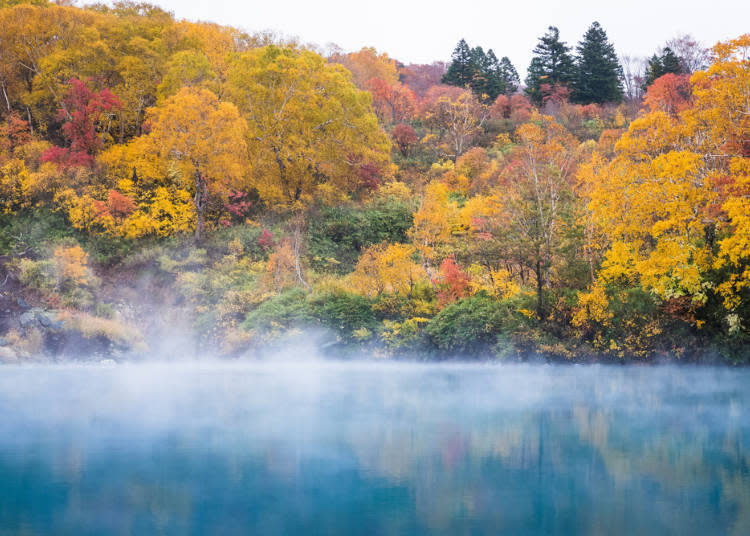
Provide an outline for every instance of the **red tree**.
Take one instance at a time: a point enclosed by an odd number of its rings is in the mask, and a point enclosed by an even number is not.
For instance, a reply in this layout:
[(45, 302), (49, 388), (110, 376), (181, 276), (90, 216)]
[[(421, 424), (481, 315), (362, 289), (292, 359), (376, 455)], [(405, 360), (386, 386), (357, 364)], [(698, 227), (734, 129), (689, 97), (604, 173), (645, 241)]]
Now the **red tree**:
[(394, 142), (403, 156), (406, 157), (412, 148), (416, 145), (418, 138), (416, 131), (411, 125), (405, 124), (399, 124), (394, 127), (391, 132), (391, 136)]
[(677, 114), (689, 107), (692, 99), (692, 91), (688, 75), (680, 75), (668, 73), (655, 80), (651, 86), (649, 86), (644, 102), (651, 111), (663, 111), (670, 114)]
[(63, 107), (59, 112), (59, 118), (65, 121), (62, 127), (62, 131), (69, 144), (69, 147), (53, 147), (47, 150), (42, 156), (43, 161), (55, 162), (63, 167), (84, 166), (92, 167), (96, 155), (100, 152), (104, 145), (102, 137), (104, 130), (102, 124), (103, 117), (121, 107), (121, 103), (117, 97), (106, 88), (99, 91), (93, 91), (83, 81), (74, 78), (69, 81), (69, 89), (63, 100)]
[(440, 268), (441, 280), (438, 293), (438, 300), (441, 305), (452, 303), (468, 295), (470, 291), (469, 276), (462, 270), (453, 257), (447, 257), (441, 264)]

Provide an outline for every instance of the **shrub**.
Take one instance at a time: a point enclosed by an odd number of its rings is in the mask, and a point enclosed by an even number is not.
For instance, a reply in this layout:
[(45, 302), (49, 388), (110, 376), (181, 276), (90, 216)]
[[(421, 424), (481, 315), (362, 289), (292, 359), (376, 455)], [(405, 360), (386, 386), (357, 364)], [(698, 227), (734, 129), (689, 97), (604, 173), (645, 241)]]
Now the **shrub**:
[(482, 293), (468, 298), (464, 298), (442, 309), (427, 325), (425, 329), (430, 344), (442, 352), (451, 352), (458, 355), (469, 355), (488, 350), (496, 341), (511, 313), (506, 305)]
[(358, 337), (356, 331), (364, 329), (370, 331), (375, 330), (376, 322), (371, 300), (363, 296), (339, 290), (319, 295), (310, 301), (312, 314), (322, 325), (332, 329), (345, 339), (362, 339), (365, 332), (361, 330)]

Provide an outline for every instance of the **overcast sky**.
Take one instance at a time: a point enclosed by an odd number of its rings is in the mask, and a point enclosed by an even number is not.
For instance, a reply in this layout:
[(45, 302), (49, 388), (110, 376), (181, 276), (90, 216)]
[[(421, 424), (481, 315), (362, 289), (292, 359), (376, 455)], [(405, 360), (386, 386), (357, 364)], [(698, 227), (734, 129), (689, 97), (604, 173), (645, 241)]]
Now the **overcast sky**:
[(576, 44), (594, 19), (600, 22), (620, 54), (649, 56), (668, 39), (679, 33), (689, 33), (708, 45), (750, 32), (750, 0), (635, 0), (615, 2), (608, 0), (493, 0), (377, 0), (366, 2), (340, 0), (151, 0), (156, 4), (173, 12), (179, 18), (213, 21), (238, 27), (251, 31), (274, 30), (288, 36), (298, 36), (302, 42), (323, 45), (334, 43), (349, 51), (370, 45), (405, 63), (427, 63), (438, 60), (448, 60), (457, 41), (463, 37), (473, 46), (493, 49), (498, 57), (508, 56), (523, 77), (537, 39), (549, 25), (559, 26), (562, 38), (570, 45)]

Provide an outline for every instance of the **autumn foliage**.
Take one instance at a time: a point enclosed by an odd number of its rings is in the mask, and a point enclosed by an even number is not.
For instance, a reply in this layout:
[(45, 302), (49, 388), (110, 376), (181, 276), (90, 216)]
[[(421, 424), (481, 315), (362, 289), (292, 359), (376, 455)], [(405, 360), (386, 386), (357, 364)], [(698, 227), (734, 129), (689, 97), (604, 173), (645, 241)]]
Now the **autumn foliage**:
[(697, 360), (712, 353), (744, 361), (750, 328), (750, 35), (717, 44), (708, 53), (687, 37), (651, 59), (647, 74), (617, 60), (598, 23), (586, 33), (603, 45), (607, 58), (581, 43), (577, 55), (552, 26), (539, 43), (523, 89), (509, 59), (459, 45), (450, 63), (404, 64), (371, 47), (349, 53), (331, 45), (324, 54), (296, 42), (216, 24), (179, 21), (156, 6), (117, 2), (87, 7), (21, 4), (0, 8), (0, 252), (9, 279), (51, 306), (116, 317), (105, 297), (125, 295), (111, 290), (98, 294), (96, 272), (106, 270), (105, 282), (135, 280), (140, 268), (178, 299), (177, 309), (200, 330), (202, 343), (242, 352), (295, 327), (313, 325), (332, 331), (337, 344), (369, 344), (387, 354), (467, 348), (495, 352), (515, 358), (534, 355), (564, 359), (648, 359), (660, 354)]

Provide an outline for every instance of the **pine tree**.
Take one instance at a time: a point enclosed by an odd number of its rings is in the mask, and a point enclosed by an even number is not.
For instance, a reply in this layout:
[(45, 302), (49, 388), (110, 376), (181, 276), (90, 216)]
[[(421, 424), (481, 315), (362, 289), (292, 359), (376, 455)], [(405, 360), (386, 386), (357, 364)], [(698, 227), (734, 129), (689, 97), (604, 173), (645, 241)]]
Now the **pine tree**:
[(677, 74), (683, 74), (683, 69), (680, 60), (673, 51), (669, 47), (665, 47), (660, 55), (655, 53), (650, 60), (646, 71), (645, 80), (643, 88), (644, 90), (649, 86), (657, 79), (666, 74), (672, 73)]
[(476, 68), (474, 61), (474, 55), (472, 51), (465, 40), (461, 39), (454, 50), (452, 57), (452, 61), (447, 71), (443, 76), (441, 81), (445, 84), (461, 87), (466, 87), (472, 82)]
[(501, 94), (512, 94), (517, 90), (520, 83), (517, 72), (508, 58), (504, 57), (499, 61), (493, 50), (489, 49), (486, 54), (481, 46), (470, 48), (466, 41), (462, 39), (454, 50), (451, 64), (442, 79), (443, 83), (460, 87), (470, 88), (475, 95), (482, 100), (493, 101)]
[(485, 59), (485, 73), (486, 83), (482, 93), (487, 94), (488, 100), (493, 101), (497, 98), (498, 95), (504, 92), (505, 86), (502, 70), (500, 62), (491, 48), (487, 53)]
[(609, 42), (606, 33), (598, 22), (594, 22), (584, 35), (577, 48), (577, 71), (573, 86), (573, 101), (583, 104), (613, 102), (619, 102), (622, 98), (622, 87), (621, 83), (622, 71), (614, 46)]
[(550, 25), (546, 34), (540, 38), (538, 43), (534, 50), (535, 57), (531, 61), (526, 80), (526, 92), (534, 102), (540, 105), (544, 97), (542, 86), (547, 84), (550, 88), (561, 85), (569, 86), (575, 78), (576, 68), (568, 46), (559, 39), (559, 29)]
[(511, 95), (517, 92), (520, 85), (520, 79), (517, 71), (507, 56), (504, 56), (500, 61), (500, 71), (503, 82), (503, 88), (501, 92), (506, 95)]
[(480, 98), (487, 93), (487, 87), (489, 82), (488, 75), (488, 59), (481, 46), (477, 46), (471, 50), (471, 54), (473, 71), (471, 80), (469, 84), (474, 94)]

